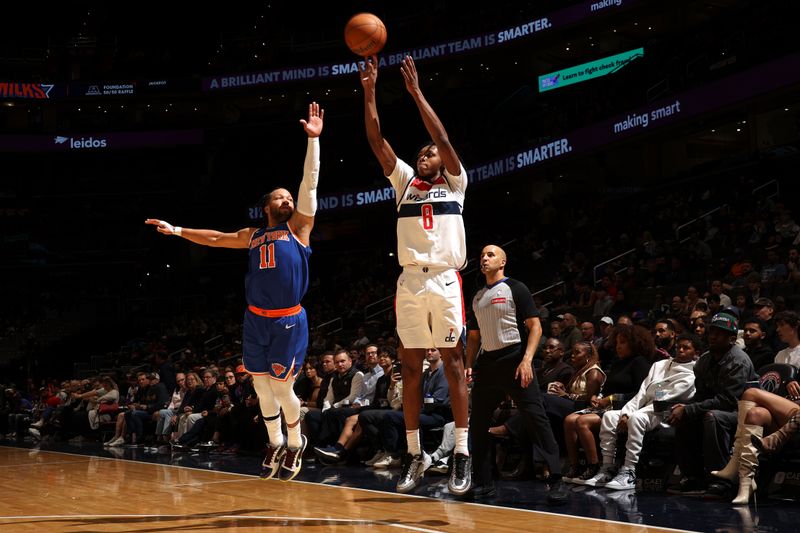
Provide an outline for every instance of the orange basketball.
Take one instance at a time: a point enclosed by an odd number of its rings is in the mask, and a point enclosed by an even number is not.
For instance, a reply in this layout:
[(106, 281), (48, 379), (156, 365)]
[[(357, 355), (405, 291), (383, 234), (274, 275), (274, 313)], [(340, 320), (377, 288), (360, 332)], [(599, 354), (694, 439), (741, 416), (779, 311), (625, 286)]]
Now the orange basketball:
[(344, 32), (345, 42), (352, 52), (360, 56), (367, 57), (379, 53), (383, 48), (386, 42), (387, 36), (387, 32), (384, 24), (378, 17), (370, 13), (359, 13), (350, 18), (346, 25)]

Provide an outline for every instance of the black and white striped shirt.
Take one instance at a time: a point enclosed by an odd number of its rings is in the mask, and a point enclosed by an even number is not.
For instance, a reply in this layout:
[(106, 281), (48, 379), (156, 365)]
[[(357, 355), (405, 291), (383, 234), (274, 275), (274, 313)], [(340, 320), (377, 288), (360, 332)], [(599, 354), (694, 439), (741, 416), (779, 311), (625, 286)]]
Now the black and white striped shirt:
[(522, 282), (506, 277), (490, 286), (485, 286), (477, 292), (473, 299), (474, 320), (468, 325), (468, 329), (480, 329), (482, 348), (487, 351), (495, 351), (519, 343), (527, 341), (527, 330), (524, 321), (529, 318), (539, 317), (539, 312), (535, 305), (529, 289)]

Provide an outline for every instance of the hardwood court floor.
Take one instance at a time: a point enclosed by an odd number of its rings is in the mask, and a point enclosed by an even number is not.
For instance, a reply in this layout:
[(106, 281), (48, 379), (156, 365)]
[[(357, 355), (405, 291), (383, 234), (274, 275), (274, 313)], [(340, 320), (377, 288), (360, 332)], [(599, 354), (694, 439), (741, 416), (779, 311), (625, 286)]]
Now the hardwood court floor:
[(254, 476), (111, 458), (0, 446), (0, 532), (68, 532), (273, 531), (277, 528), (307, 532), (369, 530), (373, 531), (460, 532), (524, 531), (621, 533), (670, 531), (653, 527), (485, 505), (296, 481), (285, 483), (275, 480), (264, 481)]

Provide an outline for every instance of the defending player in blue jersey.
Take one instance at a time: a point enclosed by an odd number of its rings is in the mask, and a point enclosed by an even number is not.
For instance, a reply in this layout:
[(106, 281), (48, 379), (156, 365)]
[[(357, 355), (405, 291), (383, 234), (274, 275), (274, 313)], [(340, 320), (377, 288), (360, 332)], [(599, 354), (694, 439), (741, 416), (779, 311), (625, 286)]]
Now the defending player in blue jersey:
[[(269, 443), (261, 477), (270, 478), (278, 474), (280, 479), (286, 481), (293, 479), (300, 470), (307, 439), (300, 432), (300, 402), (293, 392), (294, 377), (302, 366), (308, 343), (308, 330), (306, 314), (300, 303), (308, 288), (308, 259), (311, 252), (309, 242), (317, 205), (316, 193), (319, 170), (319, 137), (322, 131), (324, 112), (315, 101), (309, 107), (308, 120), (300, 120), (308, 136), (308, 145), (296, 208), (291, 194), (286, 189), (278, 188), (266, 195), (262, 206), (267, 220), (267, 228), (243, 228), (233, 234), (211, 230), (183, 228), (158, 219), (146, 219), (145, 224), (155, 225), (161, 234), (179, 236), (197, 244), (216, 247), (249, 249), (249, 269), (246, 279), (247, 308), (245, 312), (243, 338), (243, 359), (245, 368), (251, 373), (269, 436)], [(288, 434), (285, 440), (281, 428), (281, 409), (287, 424)]]

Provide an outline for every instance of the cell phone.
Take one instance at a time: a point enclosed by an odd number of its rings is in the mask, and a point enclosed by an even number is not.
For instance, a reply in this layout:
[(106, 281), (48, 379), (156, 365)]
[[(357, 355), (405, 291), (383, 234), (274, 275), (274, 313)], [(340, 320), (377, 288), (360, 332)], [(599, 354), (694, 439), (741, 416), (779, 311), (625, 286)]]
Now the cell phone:
[(401, 373), (402, 371), (402, 366), (401, 362), (396, 362), (394, 363), (393, 364), (393, 373)]

